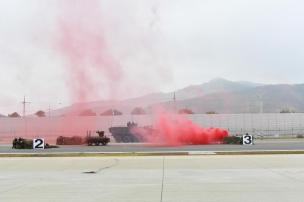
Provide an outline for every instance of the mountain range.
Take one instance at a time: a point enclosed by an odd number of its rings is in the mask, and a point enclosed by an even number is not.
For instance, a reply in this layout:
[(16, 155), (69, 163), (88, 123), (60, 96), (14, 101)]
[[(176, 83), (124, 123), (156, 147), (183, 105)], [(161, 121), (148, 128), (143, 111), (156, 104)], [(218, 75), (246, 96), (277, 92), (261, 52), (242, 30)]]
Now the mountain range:
[[(185, 108), (191, 109), (195, 113), (205, 113), (209, 112), (222, 113), (257, 113), (261, 112), (270, 113), (276, 113), (285, 110), (295, 112), (304, 112), (304, 84), (280, 84), (272, 85), (242, 81), (232, 81), (220, 78), (218, 78), (199, 85), (192, 85), (174, 92), (163, 93), (159, 92), (146, 95), (135, 98), (118, 101), (100, 101), (85, 103), (86, 109), (90, 109), (97, 114), (99, 114), (109, 109), (116, 109), (120, 111), (124, 114), (129, 114), (136, 107), (142, 107), (148, 112), (155, 107), (162, 106), (173, 109), (174, 108), (180, 109)], [(52, 115), (63, 115), (72, 108), (77, 108), (77, 104), (54, 111)]]

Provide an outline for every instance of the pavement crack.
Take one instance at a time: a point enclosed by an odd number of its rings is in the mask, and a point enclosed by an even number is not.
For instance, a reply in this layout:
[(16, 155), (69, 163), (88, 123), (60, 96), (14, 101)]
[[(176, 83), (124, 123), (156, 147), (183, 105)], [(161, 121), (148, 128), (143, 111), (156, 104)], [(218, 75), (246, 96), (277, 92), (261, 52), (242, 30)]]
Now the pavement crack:
[(83, 172), (83, 174), (97, 174), (102, 171), (108, 169), (112, 168), (118, 165), (119, 161), (118, 159), (114, 159), (114, 162), (111, 164), (105, 167), (102, 167), (96, 170), (88, 171)]
[(16, 185), (18, 186), (11, 187), (5, 190), (1, 190), (0, 193), (2, 194), (12, 191), (12, 190), (15, 191), (19, 189), (22, 189), (25, 185), (26, 187), (27, 183), (24, 183), (20, 184)]

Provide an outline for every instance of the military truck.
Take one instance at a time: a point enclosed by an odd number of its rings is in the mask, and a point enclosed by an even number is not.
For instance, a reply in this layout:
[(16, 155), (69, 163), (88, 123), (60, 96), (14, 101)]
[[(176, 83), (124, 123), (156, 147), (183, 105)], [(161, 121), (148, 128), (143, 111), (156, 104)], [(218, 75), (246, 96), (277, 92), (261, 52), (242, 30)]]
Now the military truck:
[(104, 131), (97, 131), (95, 132), (99, 135), (97, 136), (91, 136), (91, 134), (88, 134), (87, 136), (86, 141), (88, 145), (88, 146), (92, 146), (94, 145), (96, 146), (101, 145), (105, 146), (106, 145), (110, 142), (110, 138), (108, 138), (108, 137), (104, 135)]
[(85, 138), (78, 136), (67, 137), (63, 136), (59, 136), (56, 140), (56, 145), (81, 145), (86, 143), (86, 142)]

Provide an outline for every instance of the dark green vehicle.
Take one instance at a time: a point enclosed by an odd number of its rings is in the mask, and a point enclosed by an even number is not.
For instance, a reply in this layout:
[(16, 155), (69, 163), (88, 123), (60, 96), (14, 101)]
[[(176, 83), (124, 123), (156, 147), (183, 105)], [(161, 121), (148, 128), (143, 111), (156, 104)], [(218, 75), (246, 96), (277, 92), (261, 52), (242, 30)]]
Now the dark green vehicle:
[(87, 141), (86, 139), (88, 146), (93, 146), (93, 145), (97, 146), (101, 145), (105, 146), (106, 145), (110, 142), (110, 138), (108, 138), (108, 137), (104, 135), (104, 131), (97, 131), (95, 132), (99, 135), (98, 136), (94, 136), (88, 135), (87, 137)]
[(18, 138), (14, 138), (12, 145), (12, 148), (15, 149), (32, 149), (33, 147), (33, 140), (31, 139), (25, 139), (20, 137)]
[(147, 142), (147, 137), (146, 137), (139, 133), (138, 131), (140, 131), (145, 134), (149, 136), (153, 136), (153, 135), (156, 131), (150, 126), (139, 127), (138, 124), (137, 124), (133, 122), (129, 122), (128, 121), (127, 126), (111, 127), (109, 128), (109, 132), (110, 132), (117, 143), (128, 143)]
[(243, 144), (243, 138), (239, 136), (228, 136), (223, 139), (223, 144)]

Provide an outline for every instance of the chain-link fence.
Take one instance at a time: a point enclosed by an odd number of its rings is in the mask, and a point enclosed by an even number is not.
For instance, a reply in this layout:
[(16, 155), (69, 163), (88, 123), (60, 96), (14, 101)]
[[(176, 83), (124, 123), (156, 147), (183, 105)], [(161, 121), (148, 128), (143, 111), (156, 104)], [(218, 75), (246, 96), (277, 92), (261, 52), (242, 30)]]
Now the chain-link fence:
[[(15, 137), (45, 137), (51, 141), (62, 135), (67, 136), (75, 136), (73, 135), (86, 136), (87, 131), (104, 130), (108, 136), (109, 134), (108, 128), (112, 126), (126, 126), (127, 122), (132, 121), (137, 123), (141, 126), (149, 125), (153, 125), (154, 116), (150, 115), (125, 115), (121, 116), (111, 116), (78, 117), (55, 117), (33, 118), (0, 118), (0, 142)], [(220, 127), (229, 130), (231, 135), (249, 133), (258, 136), (274, 136), (291, 135), (295, 136), (304, 134), (304, 113), (284, 114), (275, 114), (202, 114), (186, 115), (186, 117), (203, 127)]]

